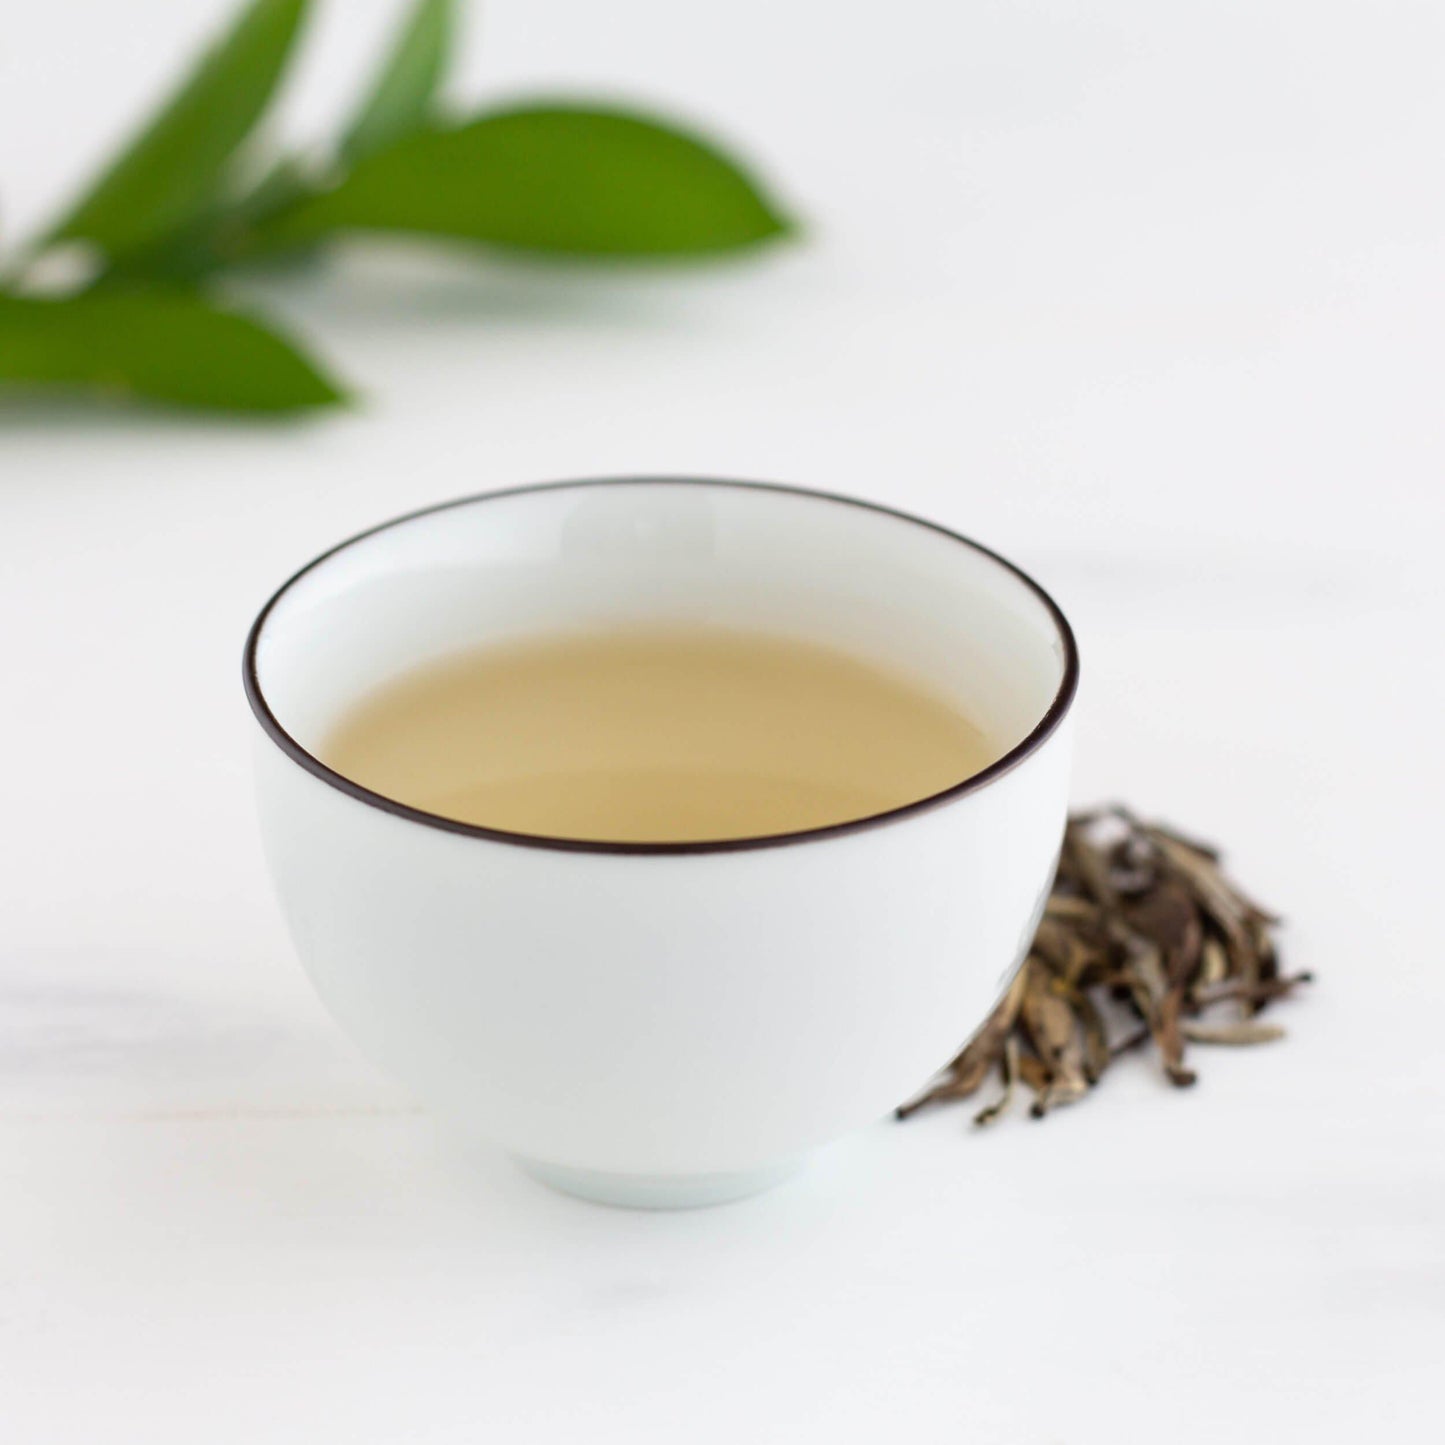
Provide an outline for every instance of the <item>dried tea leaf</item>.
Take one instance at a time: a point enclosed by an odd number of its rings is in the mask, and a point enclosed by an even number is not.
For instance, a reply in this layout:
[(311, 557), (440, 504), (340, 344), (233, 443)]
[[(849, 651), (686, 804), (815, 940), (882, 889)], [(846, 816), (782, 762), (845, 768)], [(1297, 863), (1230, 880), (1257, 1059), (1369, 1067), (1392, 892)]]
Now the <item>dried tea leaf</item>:
[(1155, 1032), (1155, 1037), (1160, 1049), (1162, 1064), (1171, 1082), (1180, 1087), (1188, 1087), (1195, 1083), (1197, 1077), (1194, 1072), (1183, 1065), (1184, 1039), (1180, 1017), (1183, 998), (1182, 989), (1171, 989), (1161, 1005)]
[[(1004, 1080), (1001, 1096), (975, 1116), (984, 1125), (1003, 1114), (1019, 1081), (1035, 1094), (1030, 1112), (1037, 1117), (1084, 1096), (1116, 1057), (1153, 1041), (1169, 1080), (1182, 1087), (1196, 1081), (1184, 1058), (1187, 1042), (1247, 1046), (1280, 1038), (1283, 1030), (1252, 1021), (1252, 1014), (1311, 979), (1309, 974), (1281, 975), (1273, 931), (1279, 922), (1223, 875), (1219, 851), (1170, 828), (1141, 821), (1126, 808), (1114, 806), (1072, 816), (1067, 826), (1056, 879), (1027, 959), (989, 1019), (926, 1093), (897, 1111), (901, 1118), (928, 1103), (973, 1095), (996, 1067)], [(1105, 1022), (1107, 1008), (1135, 1013), (1140, 1025), (1111, 1044)], [(1243, 1019), (1218, 1023), (1197, 1018), (1201, 1010), (1227, 1000), (1239, 1005)]]
[(1239, 1046), (1245, 1046), (1275, 1041), (1285, 1036), (1285, 1031), (1280, 1026), (1249, 1021), (1216, 1024), (1188, 1021), (1181, 1026), (1181, 1031), (1188, 1040), (1199, 1043)]
[(1103, 1020), (1096, 1006), (1086, 993), (1079, 993), (1076, 999), (1074, 1007), (1082, 1031), (1084, 1051), (1083, 1066), (1085, 1077), (1090, 1085), (1097, 1083), (1107, 1067), (1112, 1056)]
[(1086, 1094), (1091, 1084), (1085, 1072), (1085, 1054), (1083, 1037), (1079, 1029), (1074, 1029), (1069, 1040), (1057, 1059), (1052, 1062), (1051, 1076), (1047, 1086), (1031, 1105), (1030, 1114), (1036, 1118), (1041, 1118), (1053, 1108), (1074, 1102)]
[(1106, 909), (1118, 909), (1119, 899), (1108, 874), (1107, 865), (1097, 851), (1090, 847), (1082, 835), (1082, 829), (1067, 828), (1061, 856), (1061, 867), (1077, 878), (1087, 894)]
[(1143, 825), (1125, 810), (1119, 809), (1119, 814), (1129, 820), (1137, 832), (1156, 841), (1163, 839), (1195, 854), (1210, 865), (1219, 865), (1222, 855), (1215, 847), (1183, 834), (1174, 828), (1157, 823)]
[(1130, 928), (1153, 942), (1163, 955), (1167, 975), (1172, 982), (1192, 971), (1198, 960), (1204, 941), (1203, 929), (1195, 902), (1187, 888), (1175, 879), (1165, 877), (1146, 893), (1128, 903), (1124, 915)]
[(1053, 987), (1053, 982), (1044, 969), (1031, 961), (1029, 979), (1022, 1006), (1022, 1020), (1033, 1047), (1052, 1072), (1075, 1038), (1076, 1028), (1073, 1012), (1064, 996)]
[(1223, 873), (1221, 866), (1222, 859), (1219, 851), (1157, 824), (1152, 824), (1139, 830), (1177, 864), (1184, 855), (1192, 854), (1199, 868), (1208, 870), (1214, 887), (1230, 898), (1239, 912), (1247, 916), (1256, 917), (1271, 926), (1278, 926), (1282, 921), (1279, 916), (1261, 907), (1232, 880)]
[(1017, 972), (994, 1011), (937, 1082), (922, 1094), (895, 1110), (895, 1118), (904, 1119), (931, 1103), (966, 1098), (976, 1092), (1003, 1054), (1007, 1042), (1013, 1031), (1027, 984), (1029, 970), (1027, 962)]
[(1278, 974), (1278, 955), (1271, 932), (1273, 924), (1264, 914), (1252, 913), (1247, 926), (1250, 939), (1259, 961), (1259, 975), (1262, 981), (1274, 979)]
[(1030, 1109), (1031, 1117), (1042, 1118), (1054, 1108), (1074, 1102), (1087, 1093), (1089, 1085), (1080, 1069), (1072, 1068), (1054, 1077), (1043, 1092), (1035, 1100)]
[(1156, 1017), (1168, 989), (1168, 983), (1163, 966), (1161, 950), (1154, 943), (1131, 936), (1126, 955), (1121, 962), (1122, 977), (1142, 1018), (1147, 1021)]
[(1035, 1054), (1021, 1053), (1019, 1058), (1018, 1071), (1019, 1078), (1036, 1094), (1041, 1094), (1047, 1090), (1050, 1080), (1049, 1070)]
[(1195, 987), (1195, 997), (1199, 996), (1201, 988), (1206, 988), (1219, 984), (1227, 977), (1229, 966), (1228, 953), (1217, 937), (1210, 935), (1203, 940), (1200, 974)]
[(1238, 979), (1225, 979), (1216, 984), (1196, 988), (1194, 998), (1196, 1005), (1203, 1007), (1229, 999), (1238, 999), (1246, 996), (1261, 1007), (1269, 1001), (1287, 996), (1299, 986), (1314, 981), (1312, 973), (1302, 972), (1294, 975), (1276, 977), (1251, 986)]
[(1024, 1028), (1037, 1054), (1048, 1070), (1050, 1080), (1031, 1106), (1031, 1114), (1040, 1118), (1052, 1108), (1075, 1100), (1087, 1092), (1089, 1085), (1085, 1070), (1085, 1046), (1083, 1033), (1070, 998), (1074, 991), (1059, 979), (1049, 977), (1034, 964), (1023, 1002), (1021, 1017)]
[(987, 1076), (988, 1070), (986, 1066), (976, 1073), (971, 1072), (967, 1076), (950, 1073), (942, 1078), (921, 1095), (895, 1109), (895, 1119), (905, 1119), (930, 1104), (950, 1102), (966, 1098), (975, 1093)]
[(1194, 894), (1200, 905), (1228, 940), (1237, 937), (1243, 938), (1251, 912), (1250, 906), (1224, 883), (1216, 865), (1166, 836), (1157, 837), (1157, 845), (1170, 867)]
[(1055, 891), (1046, 903), (1045, 918), (1062, 920), (1077, 924), (1096, 922), (1100, 912), (1099, 907), (1094, 901), (1079, 895), (1065, 894)]
[(1011, 1036), (1006, 1043), (1001, 1064), (1003, 1087), (1001, 1094), (994, 1102), (978, 1112), (973, 1121), (976, 1126), (985, 1127), (999, 1117), (1010, 1105), (1019, 1071), (1019, 1043), (1017, 1037)]
[(1032, 957), (1044, 963), (1056, 973), (1062, 974), (1067, 971), (1073, 948), (1077, 940), (1067, 925), (1047, 915), (1047, 909), (1044, 918), (1040, 921), (1032, 945)]

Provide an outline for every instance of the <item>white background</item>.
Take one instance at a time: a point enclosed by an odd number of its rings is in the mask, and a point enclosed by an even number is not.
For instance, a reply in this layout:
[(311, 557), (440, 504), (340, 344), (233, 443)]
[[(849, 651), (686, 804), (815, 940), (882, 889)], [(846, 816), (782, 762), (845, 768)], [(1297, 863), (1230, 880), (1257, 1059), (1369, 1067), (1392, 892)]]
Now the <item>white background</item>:
[[(1445, 1120), (1439, 891), (1442, 395), (1445, 378), (1445, 17), (1430, 3), (894, 0), (894, 4), (497, 0), (471, 26), (459, 89), (474, 96), (558, 85), (632, 94), (717, 123), (761, 162), (810, 224), (807, 243), (707, 270), (568, 272), (360, 251), (324, 274), (258, 291), (366, 394), (359, 413), (292, 425), (227, 424), (5, 404), (0, 420), (0, 1437), (9, 1445), (470, 1442), (977, 1441), (1010, 1445), (1439, 1439), (1445, 1317)], [(1292, 1037), (1271, 1049), (1204, 1054), (1199, 1088), (1173, 1093), (1140, 1058), (1073, 1112), (971, 1135), (962, 1110), (875, 1128), (834, 1148), (797, 1182), (740, 1206), (664, 1217), (607, 1211), (549, 1195), (495, 1156), (465, 1157), (356, 1056), (310, 996), (281, 931), (254, 836), (237, 657), (248, 618), (279, 579), (329, 542), (400, 510), (495, 484), (659, 469), (778, 479), (855, 492), (937, 516), (1032, 568), (1075, 618), (1085, 655), (1076, 797), (1121, 797), (1228, 845), (1239, 875), (1289, 916), (1288, 960), (1321, 976), (1308, 998), (1277, 1011)], [(228, 7), (213, 0), (58, 0), (6, 8), (0, 79), (0, 235), (38, 224)], [(343, 104), (392, 7), (332, 0), (288, 99), (284, 130), (311, 135)]]

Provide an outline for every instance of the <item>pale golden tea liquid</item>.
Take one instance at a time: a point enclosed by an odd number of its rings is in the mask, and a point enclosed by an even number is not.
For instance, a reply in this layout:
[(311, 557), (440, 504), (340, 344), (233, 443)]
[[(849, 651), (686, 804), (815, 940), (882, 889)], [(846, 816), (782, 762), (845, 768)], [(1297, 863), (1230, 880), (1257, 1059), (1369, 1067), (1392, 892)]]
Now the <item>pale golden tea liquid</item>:
[(402, 676), (361, 702), (333, 729), (321, 756), (332, 769), (384, 796), (449, 818), (511, 831), (602, 841), (701, 841), (774, 834), (838, 823), (896, 807), (950, 787), (988, 765), (999, 753), (966, 717), (909, 681), (834, 650), (758, 634), (676, 628), (558, 636), (460, 655)]

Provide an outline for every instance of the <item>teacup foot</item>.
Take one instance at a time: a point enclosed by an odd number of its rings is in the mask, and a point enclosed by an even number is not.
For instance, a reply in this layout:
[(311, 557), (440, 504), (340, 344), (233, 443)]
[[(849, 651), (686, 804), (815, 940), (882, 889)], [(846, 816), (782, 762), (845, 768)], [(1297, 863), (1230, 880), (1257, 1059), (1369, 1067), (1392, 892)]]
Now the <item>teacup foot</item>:
[(593, 1202), (617, 1207), (660, 1210), (702, 1207), (734, 1201), (764, 1191), (795, 1173), (803, 1161), (794, 1160), (752, 1171), (682, 1175), (617, 1173), (574, 1168), (516, 1156), (518, 1165), (540, 1182), (560, 1192)]

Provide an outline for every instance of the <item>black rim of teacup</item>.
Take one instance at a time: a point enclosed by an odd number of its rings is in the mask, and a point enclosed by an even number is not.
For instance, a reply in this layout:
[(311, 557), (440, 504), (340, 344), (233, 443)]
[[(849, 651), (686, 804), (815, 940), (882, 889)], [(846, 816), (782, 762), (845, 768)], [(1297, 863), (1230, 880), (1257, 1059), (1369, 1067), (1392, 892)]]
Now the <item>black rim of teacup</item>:
[[(261, 727), (282, 752), (316, 778), (357, 801), (415, 823), (459, 835), (515, 846), (597, 854), (672, 856), (732, 852), (800, 844), (841, 837), (898, 822), (978, 792), (1012, 770), (1040, 748), (1057, 729), (1074, 701), (1080, 677), (1077, 642), (1065, 615), (1044, 588), (1020, 568), (991, 549), (951, 529), (910, 513), (859, 498), (795, 485), (688, 476), (619, 476), (538, 483), (476, 494), (428, 506), (397, 516), (345, 539), (308, 562), (283, 583), (260, 610), (247, 636), (243, 654), (243, 681), (247, 700)], [(659, 842), (597, 840), (525, 833), (467, 823), (410, 806), (369, 789), (332, 769), (301, 745), (279, 722), (266, 700), (257, 669), (257, 646), (272, 611), (296, 583), (343, 551), (385, 531), (437, 513), (540, 492), (640, 485), (741, 489), (785, 494), (825, 503), (848, 506), (927, 529), (982, 555), (1021, 582), (1043, 605), (1056, 628), (1064, 659), (1063, 675), (1048, 709), (1025, 737), (987, 767), (938, 792), (880, 812), (819, 827), (780, 833), (711, 840)]]

